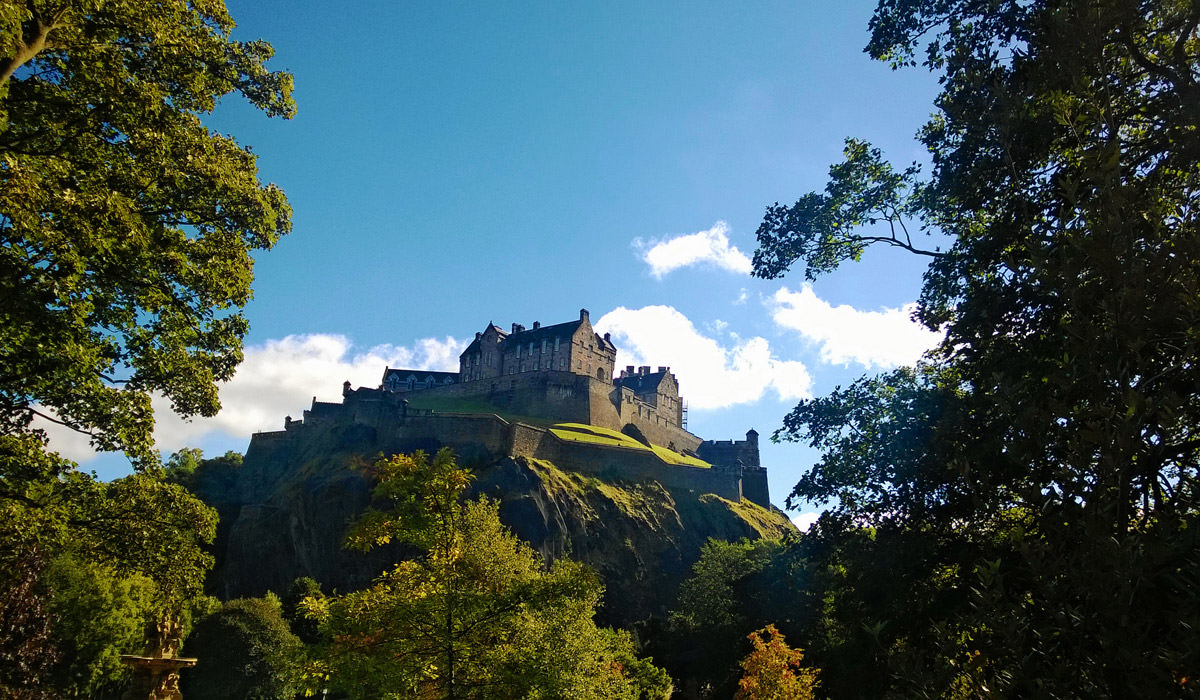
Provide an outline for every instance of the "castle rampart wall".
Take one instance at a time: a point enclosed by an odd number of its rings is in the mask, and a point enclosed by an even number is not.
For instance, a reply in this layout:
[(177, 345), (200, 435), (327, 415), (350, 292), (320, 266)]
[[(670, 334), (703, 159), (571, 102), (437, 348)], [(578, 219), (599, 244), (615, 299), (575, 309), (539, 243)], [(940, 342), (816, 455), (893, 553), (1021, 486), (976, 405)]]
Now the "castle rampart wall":
[(650, 442), (682, 452), (695, 454), (703, 440), (679, 426), (671, 417), (665, 416), (653, 406), (639, 399), (629, 389), (621, 388), (619, 395), (619, 424), (616, 429), (620, 429), (626, 424), (634, 424)]
[[(569, 372), (541, 371), (515, 374), (429, 389), (422, 392), (422, 396), (481, 400), (506, 413), (529, 416), (555, 416), (555, 422), (571, 422), (594, 425), (620, 431), (626, 424), (635, 424), (651, 442), (683, 452), (696, 454), (702, 440), (682, 428), (625, 388), (614, 388), (612, 384)], [(419, 403), (419, 396), (410, 393), (409, 400)]]
[[(388, 402), (370, 400), (351, 407), (335, 420), (331, 415), (311, 425), (293, 421), (287, 430), (254, 434), (248, 452), (285, 464), (303, 435), (312, 431), (322, 431), (338, 424), (357, 424), (369, 428), (375, 437), (375, 446), (386, 453), (410, 452), (419, 448), (431, 452), (442, 446), (453, 447), (464, 464), (505, 455), (545, 459), (597, 477), (634, 481), (655, 480), (670, 488), (710, 493), (735, 501), (744, 497), (769, 508), (765, 469), (747, 469), (717, 465), (709, 469), (668, 464), (652, 453), (629, 448), (564, 441), (556, 437), (546, 428), (520, 423), (511, 423), (493, 414), (452, 414), (415, 410), (402, 417), (398, 408)], [(744, 472), (749, 476), (750, 483), (743, 484)]]

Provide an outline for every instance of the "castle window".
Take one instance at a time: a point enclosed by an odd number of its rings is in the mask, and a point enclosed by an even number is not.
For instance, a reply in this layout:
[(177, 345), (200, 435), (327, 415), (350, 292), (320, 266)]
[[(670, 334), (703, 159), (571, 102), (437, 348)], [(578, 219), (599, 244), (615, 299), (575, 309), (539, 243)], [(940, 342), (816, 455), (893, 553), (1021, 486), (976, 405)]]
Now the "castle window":
[(535, 344), (532, 340), (529, 344), (528, 352), (532, 355), (534, 351), (535, 345)]
[(559, 337), (555, 337), (554, 342), (554, 350), (555, 352), (559, 351), (560, 347), (560, 339)]
[(548, 340), (544, 339), (542, 341), (541, 353), (546, 353), (548, 350)]
[(604, 378), (604, 370), (602, 366), (601, 368), (597, 369), (597, 379), (603, 380)]

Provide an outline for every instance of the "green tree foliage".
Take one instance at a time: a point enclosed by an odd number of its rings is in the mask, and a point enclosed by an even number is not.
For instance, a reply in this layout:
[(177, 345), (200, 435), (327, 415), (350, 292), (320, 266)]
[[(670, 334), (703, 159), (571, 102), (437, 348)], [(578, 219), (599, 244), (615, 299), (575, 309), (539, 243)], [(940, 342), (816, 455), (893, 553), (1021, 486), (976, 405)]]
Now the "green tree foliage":
[(53, 683), (63, 697), (93, 697), (102, 690), (115, 690), (128, 681), (128, 669), (120, 662), (120, 655), (139, 652), (144, 643), (144, 628), (155, 620), (160, 606), (156, 599), (158, 592), (152, 580), (137, 574), (117, 576), (111, 567), (84, 561), (67, 552), (52, 562), (44, 578), (51, 591), (50, 610), (57, 622), (53, 627), (56, 644), (63, 654), (62, 661), (54, 668)]
[(755, 273), (772, 278), (802, 260), (810, 277), (856, 257), (872, 242), (910, 244), (902, 225), (947, 235), (952, 245), (931, 255), (917, 316), (947, 337), (923, 366), (864, 380), (796, 408), (775, 437), (807, 441), (825, 453), (791, 497), (836, 503), (801, 545), (807, 555), (831, 566), (866, 567), (845, 580), (867, 581), (873, 565), (845, 547), (868, 533), (875, 549), (904, 555), (890, 591), (850, 587), (829, 607), (846, 644), (870, 640), (890, 681), (879, 695), (958, 697), (1195, 697), (1200, 651), (1192, 641), (1200, 621), (1197, 492), (1200, 422), (1195, 358), (1200, 351), (1200, 110), (1200, 11), (1194, 2), (886, 0), (876, 10), (868, 52), (897, 66), (923, 63), (942, 77), (936, 113), (919, 135), (931, 154), (933, 170), (924, 180), (914, 167), (897, 173), (870, 147), (852, 140), (825, 193), (807, 195), (791, 207), (771, 206), (760, 230)]
[[(201, 595), (204, 577), (213, 560), (204, 548), (215, 532), (216, 514), (180, 486), (163, 482), (161, 473), (143, 472), (106, 484), (76, 470), (73, 464), (43, 450), (41, 441), (32, 436), (0, 436), (0, 552), (32, 550), (54, 553), (51, 566), (39, 570), (37, 589), (43, 592), (49, 636), (65, 656), (47, 679), (56, 697), (82, 696), (111, 685), (124, 675), (114, 660), (118, 654), (142, 652), (148, 620), (185, 616)], [(0, 577), (0, 598), (21, 594), (22, 580)]]
[(818, 683), (816, 670), (800, 666), (804, 656), (802, 650), (789, 647), (784, 637), (772, 624), (748, 635), (754, 648), (740, 664), (744, 672), (733, 700), (812, 700)]
[(283, 617), (288, 624), (292, 632), (306, 644), (316, 644), (322, 639), (316, 620), (306, 615), (301, 604), (305, 599), (311, 598), (317, 606), (324, 595), (319, 582), (309, 577), (297, 577), (281, 600)]
[(786, 614), (795, 607), (780, 595), (787, 584), (786, 573), (773, 564), (781, 560), (785, 544), (777, 540), (747, 540), (736, 543), (710, 539), (704, 546), (689, 578), (681, 585), (677, 602), (664, 629), (649, 628), (643, 631), (648, 647), (681, 682), (693, 685), (706, 697), (720, 698), (732, 696), (740, 671), (737, 663), (744, 654), (746, 634), (766, 624), (771, 615)]
[(279, 600), (271, 595), (265, 598), (231, 600), (212, 613), (197, 622), (184, 647), (184, 654), (198, 659), (197, 666), (182, 673), (181, 691), (185, 697), (196, 700), (226, 700), (232, 698), (251, 700), (291, 700), (298, 691), (303, 663), (303, 645), (291, 631), (283, 618)]
[(20, 0), (0, 6), (0, 297), (0, 435), (25, 432), (37, 413), (89, 434), (98, 449), (121, 449), (144, 466), (153, 466), (151, 393), (161, 393), (183, 415), (213, 415), (219, 408), (216, 383), (230, 378), (241, 357), (241, 342), (248, 325), (240, 310), (249, 299), (253, 251), (269, 249), (290, 227), (290, 209), (280, 189), (258, 182), (254, 156), (228, 137), (211, 133), (199, 120), (223, 96), (236, 91), (271, 116), (292, 116), (291, 76), (264, 69), (273, 49), (263, 41), (231, 41), (233, 22), (220, 0), (153, 2), (145, 0)]
[(201, 594), (204, 575), (212, 564), (212, 557), (203, 549), (215, 534), (216, 514), (181, 487), (164, 481), (159, 473), (138, 473), (106, 484), (76, 470), (72, 463), (42, 451), (40, 440), (26, 436), (0, 436), (0, 541), (8, 545), (31, 543), (54, 552), (71, 552), (83, 560), (112, 567), (119, 576), (142, 575), (152, 581), (157, 589), (156, 598), (165, 611)]
[(579, 564), (562, 559), (547, 571), (536, 553), (500, 525), (496, 504), (485, 501), (459, 502), (470, 475), (457, 467), (449, 451), (443, 449), (431, 462), (421, 453), (382, 460), (375, 465), (375, 497), (389, 504), (389, 510), (370, 510), (351, 531), (349, 545), (364, 549), (397, 540), (413, 547), (413, 557), (381, 576), (369, 589), (343, 596), (306, 599), (306, 606), (331, 641), (322, 660), (329, 684), (354, 698), (666, 698), (672, 688), (666, 673), (637, 658), (629, 635), (595, 627), (592, 618), (602, 590), (594, 574)]
[(168, 481), (182, 485), (192, 491), (196, 472), (203, 460), (203, 450), (196, 448), (189, 448), (185, 447), (171, 455), (164, 466), (165, 476)]
[(690, 629), (707, 629), (737, 627), (745, 623), (749, 606), (744, 596), (739, 595), (745, 579), (763, 570), (779, 553), (784, 544), (777, 540), (746, 540), (736, 543), (710, 539), (703, 547), (699, 558), (692, 568), (692, 576), (681, 585), (677, 606), (671, 613), (671, 620), (679, 626)]

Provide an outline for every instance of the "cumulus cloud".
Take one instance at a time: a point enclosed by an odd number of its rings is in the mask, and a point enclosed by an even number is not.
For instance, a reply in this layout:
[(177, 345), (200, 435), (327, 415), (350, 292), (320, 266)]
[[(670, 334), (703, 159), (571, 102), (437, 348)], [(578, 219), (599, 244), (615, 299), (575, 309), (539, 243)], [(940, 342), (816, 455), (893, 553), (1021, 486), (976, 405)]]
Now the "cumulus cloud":
[(731, 245), (727, 235), (729, 226), (723, 221), (718, 221), (711, 229), (660, 240), (645, 241), (639, 238), (634, 240), (634, 246), (641, 252), (642, 258), (650, 267), (651, 274), (660, 279), (666, 274), (680, 268), (704, 264), (711, 265), (740, 274), (750, 274), (752, 268), (750, 259), (735, 246)]
[[(153, 401), (156, 418), (155, 438), (158, 448), (169, 453), (197, 442), (205, 436), (215, 432), (248, 437), (252, 432), (281, 429), (284, 416), (299, 416), (315, 397), (340, 402), (342, 382), (349, 380), (353, 386), (378, 386), (385, 366), (441, 371), (457, 371), (458, 356), (468, 343), (451, 337), (420, 339), (411, 346), (380, 345), (356, 353), (350, 340), (341, 335), (314, 334), (290, 336), (245, 348), (243, 361), (233, 379), (219, 388), (223, 409), (213, 418), (181, 419), (170, 410), (169, 402), (158, 396)], [(49, 429), (52, 447), (67, 457), (82, 461), (94, 455), (84, 439), (64, 429)]]
[(938, 343), (943, 336), (913, 321), (911, 317), (916, 305), (911, 303), (898, 308), (887, 308), (877, 311), (862, 311), (848, 305), (834, 306), (818, 297), (807, 283), (799, 292), (784, 287), (776, 292), (769, 304), (773, 320), (779, 326), (795, 331), (807, 340), (819, 346), (821, 358), (825, 363), (846, 365), (856, 363), (866, 368), (885, 368), (915, 364), (924, 352)]
[(790, 520), (801, 532), (805, 532), (816, 522), (820, 515), (820, 512), (802, 512), (795, 515), (791, 516)]
[(769, 388), (782, 399), (811, 398), (812, 379), (804, 365), (796, 361), (784, 361), (774, 356), (766, 340), (759, 336), (745, 340), (734, 337), (732, 345), (723, 345), (715, 339), (701, 334), (686, 316), (670, 306), (649, 306), (638, 309), (618, 308), (604, 315), (595, 325), (599, 333), (610, 332), (618, 348), (617, 364), (620, 368), (629, 365), (670, 365), (680, 382), (682, 391), (692, 409), (715, 409), (759, 400)]

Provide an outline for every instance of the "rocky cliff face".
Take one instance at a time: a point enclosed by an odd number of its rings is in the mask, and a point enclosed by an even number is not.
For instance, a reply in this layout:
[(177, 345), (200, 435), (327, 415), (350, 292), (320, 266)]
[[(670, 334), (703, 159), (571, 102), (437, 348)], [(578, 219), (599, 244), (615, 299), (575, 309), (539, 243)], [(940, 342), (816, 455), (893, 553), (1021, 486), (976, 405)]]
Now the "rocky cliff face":
[[(476, 473), (472, 493), (499, 500), (501, 519), (549, 560), (566, 556), (593, 566), (606, 582), (606, 597), (602, 622), (624, 626), (653, 614), (662, 614), (674, 602), (675, 592), (709, 537), (731, 540), (778, 536), (793, 528), (784, 513), (684, 489), (667, 489), (657, 482), (610, 482), (572, 472), (569, 465), (527, 458), (473, 456), (463, 461)], [(225, 518), (217, 544), (217, 564), (210, 579), (210, 590), (222, 598), (262, 595), (267, 589), (282, 593), (297, 576), (309, 576), (321, 582), (327, 591), (358, 589), (405, 554), (400, 547), (383, 548), (364, 555), (342, 547), (347, 526), (368, 506), (370, 487), (360, 470), (383, 452), (436, 449), (436, 445), (380, 445), (371, 427), (352, 424), (305, 429), (304, 433), (271, 442), (255, 441), (247, 454), (235, 488), (208, 489), (206, 494)], [(197, 491), (205, 495), (202, 472)]]

